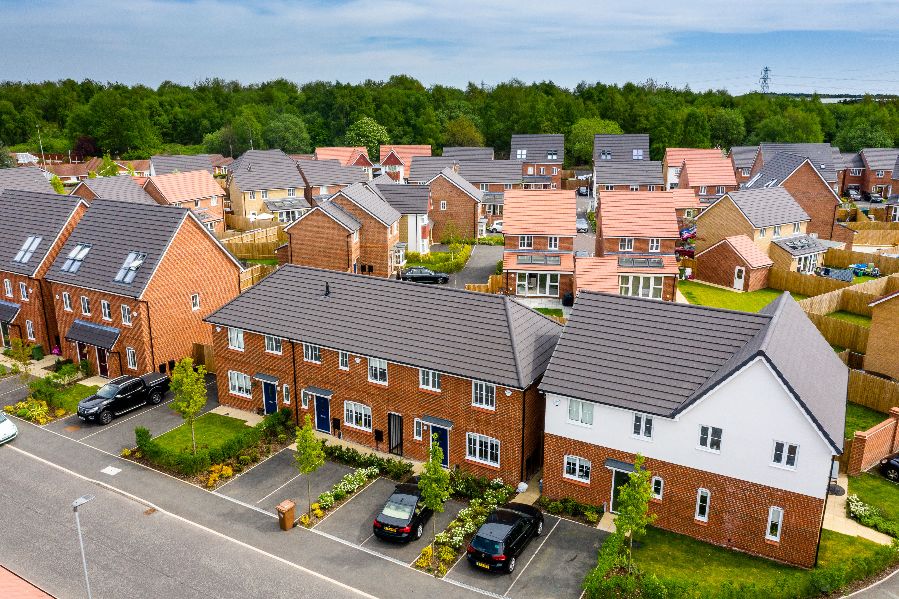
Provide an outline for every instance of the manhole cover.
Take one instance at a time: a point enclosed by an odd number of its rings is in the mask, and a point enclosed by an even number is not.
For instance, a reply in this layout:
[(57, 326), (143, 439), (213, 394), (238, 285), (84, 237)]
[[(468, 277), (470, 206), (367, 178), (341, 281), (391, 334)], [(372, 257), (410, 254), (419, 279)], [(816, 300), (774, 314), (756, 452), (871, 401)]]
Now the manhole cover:
[(69, 425), (64, 427), (64, 430), (68, 432), (74, 432), (80, 430), (81, 430), (82, 427), (78, 425)]

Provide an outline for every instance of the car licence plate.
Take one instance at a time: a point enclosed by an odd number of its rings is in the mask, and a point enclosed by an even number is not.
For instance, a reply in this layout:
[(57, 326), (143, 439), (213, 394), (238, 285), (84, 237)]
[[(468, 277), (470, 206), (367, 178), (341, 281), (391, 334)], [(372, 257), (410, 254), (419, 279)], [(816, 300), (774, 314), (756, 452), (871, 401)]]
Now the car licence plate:
[(388, 532), (393, 533), (397, 532), (397, 529), (394, 527), (390, 527), (386, 526), (385, 525), (384, 530)]
[(476, 562), (476, 565), (482, 568), (488, 569), (490, 568), (489, 564), (482, 562)]

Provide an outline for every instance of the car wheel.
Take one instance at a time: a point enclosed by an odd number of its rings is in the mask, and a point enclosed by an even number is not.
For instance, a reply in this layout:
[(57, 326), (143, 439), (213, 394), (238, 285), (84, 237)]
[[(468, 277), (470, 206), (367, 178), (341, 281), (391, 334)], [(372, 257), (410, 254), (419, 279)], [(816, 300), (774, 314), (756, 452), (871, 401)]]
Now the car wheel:
[(162, 395), (159, 391), (155, 391), (150, 395), (149, 402), (150, 403), (154, 405), (158, 405), (162, 400)]
[(508, 563), (507, 568), (507, 572), (511, 574), (512, 573), (514, 572), (516, 564), (516, 559), (513, 557), (511, 557)]
[(896, 468), (892, 468), (887, 471), (886, 476), (889, 480), (894, 481), (899, 481), (899, 472)]
[(420, 539), (423, 535), (423, 526), (421, 523), (417, 526), (415, 540), (416, 540)]
[(538, 536), (542, 535), (543, 527), (544, 522), (540, 521), (539, 520), (538, 525), (536, 531), (536, 536)]
[(102, 425), (106, 425), (111, 422), (113, 417), (111, 412), (107, 410), (102, 411), (99, 416), (99, 421)]

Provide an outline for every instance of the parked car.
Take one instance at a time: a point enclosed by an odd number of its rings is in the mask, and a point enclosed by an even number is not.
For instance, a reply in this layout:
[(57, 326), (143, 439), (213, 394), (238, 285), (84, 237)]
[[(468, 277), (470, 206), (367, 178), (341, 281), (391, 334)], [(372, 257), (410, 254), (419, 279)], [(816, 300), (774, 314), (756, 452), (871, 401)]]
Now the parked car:
[(402, 271), (400, 278), (405, 281), (409, 281), (421, 283), (426, 283), (445, 284), (449, 282), (449, 275), (446, 273), (436, 272), (424, 267), (412, 267)]
[(503, 233), (503, 220), (497, 220), (492, 223), (487, 229), (488, 232), (495, 233)]
[(881, 460), (879, 469), (881, 474), (891, 481), (899, 482), (899, 454), (895, 454)]
[(590, 225), (587, 219), (579, 216), (576, 220), (576, 231), (579, 233), (586, 233), (590, 231)]
[(884, 198), (880, 193), (876, 192), (865, 192), (866, 197), (870, 203), (884, 203)]
[(422, 504), (418, 486), (414, 484), (398, 484), (380, 512), (373, 522), (372, 526), (374, 535), (382, 539), (406, 542), (419, 539), (423, 534), (424, 526), (433, 515), (433, 511)]
[(847, 195), (848, 199), (852, 202), (859, 202), (862, 198), (861, 194), (858, 189), (851, 188), (847, 190)]
[(88, 421), (96, 421), (104, 425), (108, 424), (115, 417), (145, 405), (150, 404), (155, 405), (160, 403), (169, 388), (170, 380), (168, 376), (160, 373), (149, 373), (140, 377), (128, 376), (122, 376), (114, 379), (99, 389), (97, 393), (80, 401), (77, 407), (77, 414), (80, 419)]
[(588, 187), (584, 186), (578, 187), (577, 192), (578, 196), (587, 196), (589, 195), (589, 191)]
[(675, 249), (675, 255), (679, 258), (694, 258), (695, 254), (695, 248), (691, 247), (682, 247)]
[(0, 411), (0, 444), (8, 442), (14, 439), (18, 433), (18, 429), (14, 422), (7, 417), (6, 414)]
[(542, 534), (544, 522), (542, 512), (533, 506), (519, 503), (509, 503), (498, 508), (488, 516), (485, 522), (478, 530), (467, 548), (467, 560), (475, 567), (490, 571), (503, 571), (510, 573), (515, 570), (516, 560), (533, 538)]

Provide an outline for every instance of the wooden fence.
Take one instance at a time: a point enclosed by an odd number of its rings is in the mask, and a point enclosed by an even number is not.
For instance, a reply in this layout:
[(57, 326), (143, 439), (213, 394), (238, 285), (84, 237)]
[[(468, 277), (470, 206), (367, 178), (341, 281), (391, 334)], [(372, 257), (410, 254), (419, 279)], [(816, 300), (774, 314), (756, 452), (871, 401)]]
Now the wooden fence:
[(249, 218), (226, 213), (225, 218), (226, 229), (242, 231), (249, 231), (257, 229), (278, 227), (284, 225), (275, 219), (267, 220), (250, 220)]
[(899, 406), (899, 383), (872, 375), (860, 370), (849, 370), (848, 401), (865, 406), (880, 412), (888, 413), (891, 408)]
[(824, 259), (824, 264), (834, 267), (841, 268), (847, 267), (851, 264), (860, 263), (872, 263), (879, 268), (882, 274), (888, 274), (899, 273), (899, 258), (893, 258), (872, 253), (859, 252), (847, 250), (841, 250), (832, 248), (827, 250)]
[(870, 329), (853, 323), (831, 317), (823, 314), (807, 313), (808, 318), (815, 324), (821, 334), (830, 344), (849, 349), (855, 352), (862, 353), (866, 352)]
[(244, 232), (234, 231), (226, 231), (221, 237), (219, 241), (231, 243), (248, 243), (287, 242), (287, 236), (283, 231), (283, 226), (278, 226), (259, 228)]
[[(857, 231), (853, 238), (853, 246), (894, 246), (899, 245), (899, 230), (878, 230), (865, 229)], [(854, 223), (858, 225), (863, 223)]]
[(887, 222), (865, 221), (863, 222), (855, 222), (847, 223), (848, 228), (859, 231), (866, 230), (882, 230), (899, 231), (899, 222)]
[(490, 275), (487, 284), (465, 284), (465, 290), (494, 294), (503, 292), (505, 288), (504, 286), (503, 275)]
[(215, 363), (213, 347), (214, 346), (195, 343), (194, 342), (192, 350), (192, 357), (195, 365), (204, 365), (208, 373), (215, 373)]
[(775, 289), (792, 292), (812, 297), (849, 287), (851, 284), (843, 281), (781, 269), (773, 268), (769, 270), (768, 286)]
[(240, 290), (242, 292), (256, 284), (277, 268), (276, 266), (257, 264), (246, 269), (240, 273)]

